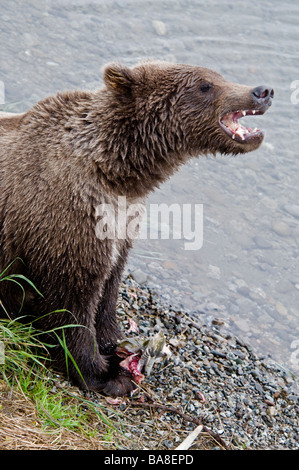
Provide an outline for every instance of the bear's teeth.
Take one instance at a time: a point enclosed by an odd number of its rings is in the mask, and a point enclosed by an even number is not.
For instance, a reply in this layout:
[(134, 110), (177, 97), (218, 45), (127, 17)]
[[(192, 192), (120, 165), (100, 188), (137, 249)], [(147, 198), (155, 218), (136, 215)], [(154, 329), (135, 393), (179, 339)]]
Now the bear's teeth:
[(236, 132), (234, 133), (239, 136), (242, 140), (245, 140), (244, 134), (242, 130), (240, 129)]

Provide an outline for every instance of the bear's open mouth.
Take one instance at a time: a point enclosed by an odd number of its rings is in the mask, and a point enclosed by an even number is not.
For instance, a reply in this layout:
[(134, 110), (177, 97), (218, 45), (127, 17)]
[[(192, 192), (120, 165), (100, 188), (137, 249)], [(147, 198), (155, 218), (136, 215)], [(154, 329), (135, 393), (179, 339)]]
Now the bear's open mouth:
[(260, 115), (264, 113), (264, 111), (258, 110), (243, 110), (241, 111), (236, 111), (225, 114), (220, 118), (219, 123), (221, 127), (232, 139), (237, 141), (241, 143), (245, 143), (252, 139), (262, 139), (264, 136), (263, 132), (257, 128), (251, 129), (250, 127), (241, 125), (238, 120), (244, 116), (255, 115)]

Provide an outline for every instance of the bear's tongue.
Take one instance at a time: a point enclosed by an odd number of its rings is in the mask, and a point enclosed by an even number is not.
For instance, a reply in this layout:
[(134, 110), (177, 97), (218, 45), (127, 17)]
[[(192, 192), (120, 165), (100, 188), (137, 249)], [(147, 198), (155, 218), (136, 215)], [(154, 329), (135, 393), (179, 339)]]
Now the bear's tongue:
[(220, 122), (222, 126), (226, 131), (234, 140), (237, 135), (243, 142), (248, 137), (260, 131), (260, 130), (256, 128), (252, 130), (250, 127), (246, 127), (241, 125), (238, 120), (243, 117), (249, 115), (253, 115), (257, 112), (253, 110), (248, 111), (238, 111), (226, 114), (221, 118)]

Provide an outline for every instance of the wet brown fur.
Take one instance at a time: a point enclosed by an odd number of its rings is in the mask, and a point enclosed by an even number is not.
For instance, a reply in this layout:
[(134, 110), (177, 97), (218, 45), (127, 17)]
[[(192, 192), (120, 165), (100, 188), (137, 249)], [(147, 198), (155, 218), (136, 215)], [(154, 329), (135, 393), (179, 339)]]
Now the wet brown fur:
[[(117, 247), (112, 240), (99, 240), (94, 232), (97, 222), (96, 207), (103, 202), (113, 203), (118, 195), (124, 195), (133, 202), (140, 201), (173, 173), (192, 156), (209, 153), (238, 154), (256, 149), (262, 141), (245, 144), (234, 141), (219, 127), (218, 118), (225, 113), (238, 109), (250, 109), (257, 106), (252, 99), (251, 88), (227, 82), (218, 74), (208, 69), (184, 65), (174, 65), (161, 62), (147, 62), (130, 69), (118, 64), (112, 64), (104, 70), (105, 88), (95, 92), (78, 91), (59, 93), (41, 101), (24, 114), (15, 116), (4, 115), (0, 121), (0, 271), (17, 258), (22, 259), (13, 263), (13, 272), (24, 273), (44, 295), (39, 297), (32, 289), (27, 289), (23, 313), (41, 318), (37, 325), (45, 331), (60, 326), (77, 323), (84, 326), (65, 329), (66, 342), (84, 378), (83, 382), (70, 363), (70, 374), (73, 380), (81, 386), (113, 395), (123, 395), (133, 388), (131, 378), (121, 373), (114, 352), (115, 343), (120, 336), (115, 317), (115, 307), (120, 279), (131, 243), (130, 239), (118, 241)], [(0, 297), (10, 315), (17, 316), (22, 298), (22, 291), (14, 283), (2, 282), (0, 286)], [(64, 368), (64, 354), (58, 346), (52, 353), (59, 367)], [(206, 83), (213, 84), (211, 90), (203, 92), (200, 87)], [(48, 314), (62, 309), (66, 311)]]

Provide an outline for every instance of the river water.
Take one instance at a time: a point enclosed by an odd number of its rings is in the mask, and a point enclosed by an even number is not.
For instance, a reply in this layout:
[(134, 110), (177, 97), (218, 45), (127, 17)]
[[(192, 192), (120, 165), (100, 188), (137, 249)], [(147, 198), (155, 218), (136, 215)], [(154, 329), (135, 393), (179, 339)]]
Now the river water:
[(128, 268), (138, 280), (146, 280), (167, 302), (186, 309), (201, 322), (209, 322), (215, 317), (224, 322), (223, 326), (253, 346), (258, 353), (267, 356), (298, 374), (299, 370), (299, 322), (298, 318), (299, 284), (298, 252), (299, 242), (299, 203), (298, 199), (299, 171), (299, 128), (299, 3), (294, 1), (258, 0), (233, 2), (190, 0), (31, 0), (25, 1), (12, 0), (0, 3), (0, 79), (5, 87), (5, 99), (1, 109), (16, 112), (24, 111), (38, 100), (59, 90), (78, 88), (93, 89), (101, 85), (101, 72), (106, 62), (118, 60), (130, 66), (147, 57), (174, 62), (195, 64), (215, 69), (229, 80), (253, 86), (267, 84), (275, 89), (275, 100), (266, 115), (250, 119), (250, 126), (262, 128), (266, 133), (262, 147), (253, 153), (238, 157), (202, 157), (191, 161), (150, 197), (149, 203), (203, 205), (203, 244), (201, 249), (190, 251), (184, 249), (186, 240), (145, 239), (137, 242), (130, 258)]

